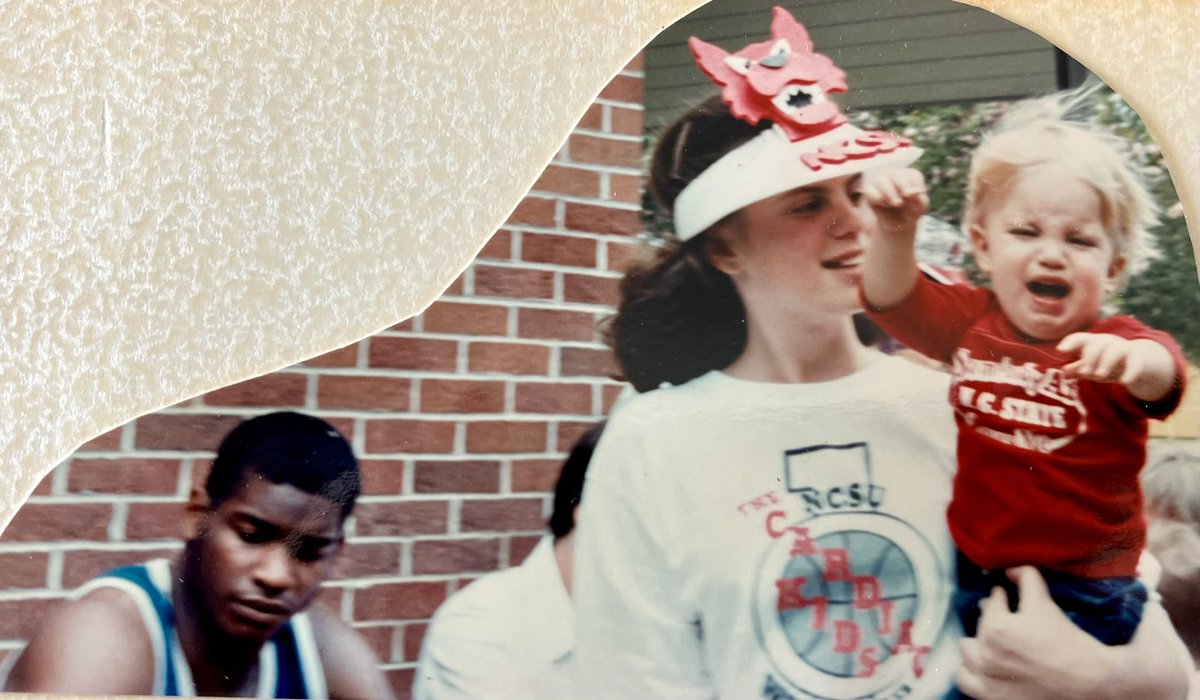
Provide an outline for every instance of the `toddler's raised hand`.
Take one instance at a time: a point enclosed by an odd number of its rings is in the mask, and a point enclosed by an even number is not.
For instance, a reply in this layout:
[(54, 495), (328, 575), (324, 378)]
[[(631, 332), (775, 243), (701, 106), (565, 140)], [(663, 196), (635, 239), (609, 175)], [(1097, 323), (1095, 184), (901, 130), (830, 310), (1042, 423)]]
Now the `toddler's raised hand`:
[(910, 168), (869, 171), (863, 177), (863, 195), (875, 211), (881, 231), (888, 234), (915, 234), (917, 220), (929, 210), (929, 200), (924, 179), (918, 170)]
[(1174, 361), (1168, 350), (1158, 343), (1147, 339), (1127, 339), (1112, 334), (1074, 333), (1065, 337), (1057, 346), (1059, 351), (1076, 354), (1079, 358), (1063, 367), (1069, 375), (1086, 380), (1108, 383), (1120, 383), (1136, 397), (1144, 401), (1156, 401), (1165, 397), (1174, 384), (1176, 370)]

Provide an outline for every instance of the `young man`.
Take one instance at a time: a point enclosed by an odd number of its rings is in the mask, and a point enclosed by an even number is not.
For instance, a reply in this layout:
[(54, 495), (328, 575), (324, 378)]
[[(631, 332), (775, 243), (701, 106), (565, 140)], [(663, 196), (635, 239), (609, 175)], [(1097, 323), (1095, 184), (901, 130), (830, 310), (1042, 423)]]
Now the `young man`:
[(554, 508), (549, 523), (550, 532), (519, 566), (484, 576), (447, 600), (436, 613), (425, 636), (414, 684), (414, 700), (465, 700), (489, 698), (519, 698), (523, 700), (556, 700), (574, 697), (569, 663), (575, 644), (575, 618), (570, 597), (575, 522), (586, 470), (603, 426), (596, 426), (580, 437), (563, 466), (555, 490)]
[(194, 489), (184, 514), (184, 550), (176, 562), (161, 560), (116, 570), (85, 585), (65, 604), (49, 616), (13, 665), (4, 690), (72, 694), (372, 698), (393, 697), (364, 641), (333, 614), (311, 604), (343, 546), (343, 525), (361, 489), (357, 462), (347, 441), (324, 420), (286, 411), (259, 417), (238, 425), (222, 442), (204, 489)]

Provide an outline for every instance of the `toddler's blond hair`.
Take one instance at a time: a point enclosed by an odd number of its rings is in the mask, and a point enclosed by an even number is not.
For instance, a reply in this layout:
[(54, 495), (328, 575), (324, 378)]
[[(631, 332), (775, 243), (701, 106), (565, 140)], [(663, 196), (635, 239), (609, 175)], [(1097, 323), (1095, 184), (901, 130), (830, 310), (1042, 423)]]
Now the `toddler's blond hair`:
[(1024, 101), (1013, 107), (983, 141), (972, 157), (963, 226), (968, 233), (972, 227), (981, 226), (987, 209), (1009, 192), (1018, 176), (1027, 169), (1052, 164), (1064, 168), (1092, 187), (1101, 198), (1104, 225), (1114, 244), (1115, 252), (1126, 260), (1118, 288), (1131, 276), (1141, 272), (1157, 254), (1150, 230), (1158, 224), (1158, 207), (1127, 153), (1128, 141), (1100, 127), (1068, 117), (1082, 106), (1100, 86), (1090, 85), (1079, 89)]

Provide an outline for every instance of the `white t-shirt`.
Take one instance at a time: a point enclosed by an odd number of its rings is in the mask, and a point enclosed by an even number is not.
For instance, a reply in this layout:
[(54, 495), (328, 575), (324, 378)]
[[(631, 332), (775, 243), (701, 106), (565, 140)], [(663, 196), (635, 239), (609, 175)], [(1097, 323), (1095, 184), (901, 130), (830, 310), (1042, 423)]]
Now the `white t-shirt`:
[(569, 666), (575, 642), (574, 611), (556, 563), (552, 537), (546, 536), (520, 566), (486, 575), (449, 598), (437, 611), (425, 635), (413, 688), (415, 700), (516, 700), (562, 700), (574, 697)]
[(933, 698), (948, 690), (957, 664), (958, 626), (951, 615), (953, 549), (944, 518), (953, 476), (954, 425), (944, 398), (948, 377), (903, 360), (883, 357), (850, 377), (820, 384), (748, 383), (715, 371), (681, 386), (657, 390), (625, 401), (611, 418), (589, 468), (577, 533), (574, 588), (579, 636), (575, 663), (580, 675), (579, 697), (772, 699)]

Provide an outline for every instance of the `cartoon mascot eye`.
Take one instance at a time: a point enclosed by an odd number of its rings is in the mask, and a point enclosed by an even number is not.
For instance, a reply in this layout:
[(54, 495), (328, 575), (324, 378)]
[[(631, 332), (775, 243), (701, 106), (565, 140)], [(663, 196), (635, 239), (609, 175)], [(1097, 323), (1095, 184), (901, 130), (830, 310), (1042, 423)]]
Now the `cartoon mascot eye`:
[(786, 39), (780, 39), (772, 48), (769, 54), (759, 61), (760, 65), (769, 68), (777, 69), (783, 67), (787, 64), (788, 58), (791, 52), (790, 46)]
[(747, 75), (754, 64), (752, 60), (734, 55), (730, 55), (725, 58), (725, 63), (734, 71), (742, 75)]

